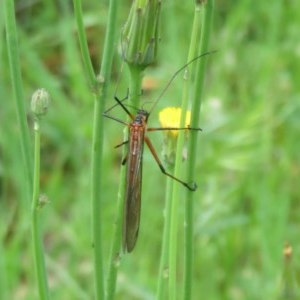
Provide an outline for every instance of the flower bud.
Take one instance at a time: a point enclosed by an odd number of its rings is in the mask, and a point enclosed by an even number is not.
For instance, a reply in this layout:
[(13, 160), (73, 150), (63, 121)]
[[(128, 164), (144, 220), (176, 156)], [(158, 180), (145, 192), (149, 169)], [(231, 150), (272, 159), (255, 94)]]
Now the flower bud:
[(128, 19), (121, 34), (120, 47), (120, 51), (123, 58), (130, 66), (137, 66), (143, 69), (155, 61), (157, 51), (157, 47), (159, 39), (158, 32), (161, 4), (161, 0), (134, 0)]
[(45, 115), (47, 112), (50, 102), (50, 96), (48, 92), (44, 89), (42, 88), (35, 91), (32, 96), (31, 103), (31, 109), (34, 115), (38, 118), (39, 118)]

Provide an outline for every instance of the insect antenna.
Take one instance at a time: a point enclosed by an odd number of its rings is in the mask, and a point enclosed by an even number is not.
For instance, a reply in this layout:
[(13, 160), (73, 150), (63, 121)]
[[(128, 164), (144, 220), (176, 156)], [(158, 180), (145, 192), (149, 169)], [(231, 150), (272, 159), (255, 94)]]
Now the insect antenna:
[[(118, 77), (114, 94), (114, 99), (118, 102), (103, 113), (106, 114), (116, 107), (116, 106), (120, 105), (120, 101), (121, 103), (129, 98), (129, 89), (127, 89), (127, 93), (125, 97), (124, 98), (120, 100), (117, 96), (117, 92), (121, 81), (121, 79), (123, 72), (125, 56), (125, 51), (123, 47), (123, 37), (121, 33), (121, 35), (120, 52), (119, 52), (121, 56), (123, 59), (123, 61), (121, 65), (121, 69), (119, 73), (118, 72)], [(123, 106), (122, 103), (121, 106)]]
[(211, 51), (203, 53), (200, 55), (195, 57), (191, 60), (188, 62), (174, 73), (162, 91), (159, 95), (157, 99), (154, 103), (154, 104), (149, 112), (149, 114), (153, 111), (155, 107), (166, 91), (170, 85), (180, 72), (182, 71), (188, 66), (195, 61), (201, 58), (202, 57), (207, 56), (207, 55), (215, 53), (218, 50), (213, 50), (215, 51)]

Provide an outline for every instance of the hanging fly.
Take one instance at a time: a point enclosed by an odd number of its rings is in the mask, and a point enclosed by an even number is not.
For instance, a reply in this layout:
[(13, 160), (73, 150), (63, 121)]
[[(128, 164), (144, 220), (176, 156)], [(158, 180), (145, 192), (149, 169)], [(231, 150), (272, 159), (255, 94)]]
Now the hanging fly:
[(141, 200), (142, 173), (143, 155), (144, 143), (146, 143), (162, 173), (168, 176), (181, 184), (191, 191), (195, 191), (198, 186), (194, 183), (188, 183), (174, 176), (166, 171), (159, 158), (150, 140), (146, 134), (147, 131), (166, 130), (186, 130), (201, 131), (201, 128), (182, 127), (182, 128), (175, 127), (161, 128), (148, 128), (147, 124), (150, 114), (168, 87), (177, 75), (190, 64), (196, 60), (204, 56), (213, 53), (211, 52), (207, 52), (194, 58), (182, 67), (175, 73), (161, 93), (149, 112), (143, 109), (137, 110), (136, 116), (130, 113), (130, 112), (120, 99), (115, 96), (116, 105), (120, 105), (132, 121), (129, 123), (107, 114), (113, 107), (104, 112), (104, 116), (119, 122), (129, 127), (128, 140), (115, 147), (118, 147), (127, 144), (128, 146), (128, 150), (127, 154), (123, 160), (122, 165), (127, 164), (125, 196), (123, 220), (123, 251), (131, 252), (134, 248), (137, 240), (139, 229), (140, 220)]

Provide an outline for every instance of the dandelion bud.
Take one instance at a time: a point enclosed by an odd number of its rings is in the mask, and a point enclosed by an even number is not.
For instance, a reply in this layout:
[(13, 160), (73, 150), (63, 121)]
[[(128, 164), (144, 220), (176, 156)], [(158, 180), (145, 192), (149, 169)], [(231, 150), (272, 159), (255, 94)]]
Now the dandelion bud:
[(50, 102), (50, 96), (48, 92), (44, 89), (42, 88), (35, 91), (32, 96), (31, 103), (31, 109), (34, 115), (38, 118), (39, 118), (45, 115), (47, 112)]
[(120, 52), (124, 60), (131, 66), (140, 67), (142, 70), (155, 61), (157, 51), (157, 47), (159, 39), (158, 33), (159, 21), (161, 5), (161, 1), (157, 0), (147, 0), (141, 1), (136, 0), (133, 3), (128, 19), (121, 34), (120, 47)]

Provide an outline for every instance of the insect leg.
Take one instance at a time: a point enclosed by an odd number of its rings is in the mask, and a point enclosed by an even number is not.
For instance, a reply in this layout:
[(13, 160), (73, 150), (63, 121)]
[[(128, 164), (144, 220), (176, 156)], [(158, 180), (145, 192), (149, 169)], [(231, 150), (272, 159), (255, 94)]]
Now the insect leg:
[(105, 115), (106, 114), (117, 106), (120, 105), (119, 102), (123, 102), (128, 99), (129, 93), (129, 89), (127, 89), (127, 94), (122, 100), (118, 99), (118, 98), (115, 93), (114, 98), (115, 99), (117, 103), (111, 107), (107, 110), (105, 111)]
[(128, 98), (128, 94), (124, 99), (120, 100), (117, 96), (114, 96), (114, 100), (115, 99), (117, 103), (107, 110), (103, 112), (103, 116), (111, 119), (123, 124), (128, 125), (128, 122), (123, 121), (108, 114), (115, 106), (120, 105), (122, 108), (133, 121), (134, 117), (129, 111), (123, 103), (123, 101), (127, 99)]
[(122, 163), (120, 163), (124, 166), (126, 164), (128, 157), (128, 152), (125, 157), (122, 159)]
[(122, 146), (126, 144), (128, 144), (128, 140), (126, 141), (125, 141), (115, 146), (114, 148), (117, 148)]
[(147, 131), (155, 131), (172, 130), (187, 130), (198, 131), (202, 131), (202, 129), (200, 128), (182, 127), (184, 128), (172, 127), (161, 127), (153, 128), (155, 127), (153, 127), (147, 128)]
[(195, 191), (197, 189), (197, 185), (195, 183), (191, 184), (189, 184), (185, 182), (174, 176), (166, 171), (161, 162), (151, 142), (149, 138), (145, 136), (145, 141), (148, 147), (155, 159), (162, 173), (166, 175), (175, 180), (183, 185), (191, 191)]

